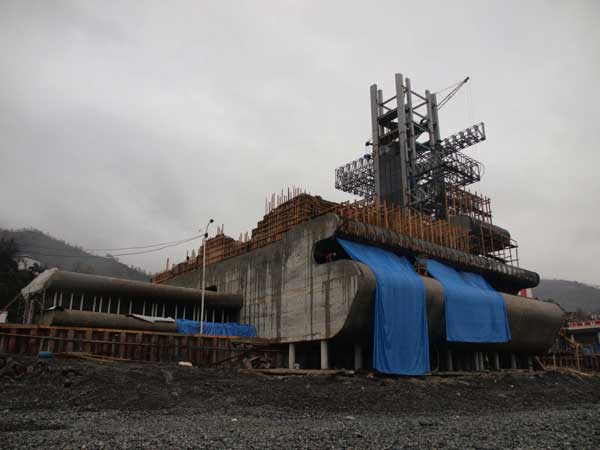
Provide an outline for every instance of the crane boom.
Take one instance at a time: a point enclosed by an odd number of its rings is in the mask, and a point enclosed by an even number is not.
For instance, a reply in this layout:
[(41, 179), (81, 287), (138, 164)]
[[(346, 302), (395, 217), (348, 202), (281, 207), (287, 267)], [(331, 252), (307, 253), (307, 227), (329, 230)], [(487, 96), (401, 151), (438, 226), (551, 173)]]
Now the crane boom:
[(456, 87), (445, 96), (438, 104), (438, 110), (442, 108), (469, 80), (470, 78), (468, 75), (465, 79), (458, 83)]

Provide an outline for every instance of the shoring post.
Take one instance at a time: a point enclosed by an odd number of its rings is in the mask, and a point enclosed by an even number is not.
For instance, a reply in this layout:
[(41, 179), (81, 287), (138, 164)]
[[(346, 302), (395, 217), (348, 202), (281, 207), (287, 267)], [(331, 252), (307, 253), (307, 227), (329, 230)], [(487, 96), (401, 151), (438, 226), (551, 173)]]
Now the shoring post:
[(363, 368), (363, 362), (362, 347), (359, 343), (355, 343), (354, 346), (354, 370), (359, 370)]
[(446, 352), (447, 371), (453, 371), (453, 364), (452, 351), (451, 349), (447, 349)]
[(320, 366), (321, 370), (324, 370), (329, 369), (329, 364), (328, 345), (328, 341), (324, 339), (320, 341)]
[(288, 346), (288, 367), (289, 369), (293, 369), (295, 365), (296, 358), (295, 349), (295, 344), (293, 343), (289, 343)]

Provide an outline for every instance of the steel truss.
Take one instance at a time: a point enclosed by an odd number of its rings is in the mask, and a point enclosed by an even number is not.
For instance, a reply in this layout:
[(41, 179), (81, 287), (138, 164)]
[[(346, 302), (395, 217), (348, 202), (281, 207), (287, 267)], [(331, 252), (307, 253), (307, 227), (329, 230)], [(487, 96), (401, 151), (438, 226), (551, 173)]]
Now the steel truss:
[(384, 100), (382, 91), (375, 85), (371, 86), (372, 143), (373, 152), (336, 169), (335, 176), (335, 188), (369, 199), (374, 198), (401, 206), (410, 206), (435, 217), (444, 218), (448, 215), (446, 196), (448, 188), (464, 187), (480, 180), (482, 172), (481, 164), (460, 151), (486, 139), (484, 123), (479, 123), (441, 140), (440, 136), (436, 95), (427, 90), (423, 95), (412, 90), (410, 79), (396, 73), (395, 81), (396, 95)]

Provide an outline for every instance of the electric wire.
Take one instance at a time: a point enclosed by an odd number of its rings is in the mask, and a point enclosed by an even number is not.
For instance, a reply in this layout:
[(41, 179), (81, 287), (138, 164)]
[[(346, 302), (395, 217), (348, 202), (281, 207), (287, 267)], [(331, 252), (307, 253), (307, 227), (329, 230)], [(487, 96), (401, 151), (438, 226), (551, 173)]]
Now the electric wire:
[[(90, 250), (81, 250), (82, 254), (66, 253), (52, 254), (40, 252), (33, 247), (23, 246), (24, 252), (28, 252), (34, 255), (52, 257), (63, 257), (84, 258), (89, 257), (107, 259), (111, 259), (111, 257), (124, 256), (143, 254), (154, 252), (177, 246), (203, 237), (203, 235), (199, 235), (183, 240), (175, 241), (157, 248), (153, 248), (136, 252), (117, 253), (110, 256), (101, 256), (99, 255), (85, 254), (85, 252)], [(61, 249), (55, 248), (56, 251)]]
[[(202, 237), (202, 235), (198, 235), (187, 238), (177, 240), (159, 243), (146, 245), (126, 247), (104, 248), (83, 248), (79, 250), (87, 252), (96, 251), (110, 251), (133, 250), (144, 249), (162, 246), (167, 245), (183, 243), (197, 238)], [(35, 245), (31, 246), (26, 245), (23, 247), (29, 247), (46, 250), (58, 250), (62, 252), (63, 248), (57, 247), (53, 247), (39, 246)]]

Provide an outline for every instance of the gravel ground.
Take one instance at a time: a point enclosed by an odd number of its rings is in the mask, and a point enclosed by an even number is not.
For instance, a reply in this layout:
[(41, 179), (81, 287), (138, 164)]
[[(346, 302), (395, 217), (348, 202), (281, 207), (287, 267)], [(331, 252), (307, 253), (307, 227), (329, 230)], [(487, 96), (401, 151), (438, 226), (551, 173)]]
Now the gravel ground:
[(0, 370), (0, 449), (60, 448), (65, 449), (160, 449), (165, 448), (264, 449), (275, 448), (298, 449), (489, 449), (507, 448), (532, 449), (600, 449), (600, 378), (569, 374), (512, 372), (446, 377), (432, 376), (424, 378), (382, 378), (367, 375), (345, 376), (270, 376), (227, 370), (192, 368), (161, 364), (99, 363), (57, 359), (45, 361), (22, 357), (8, 361), (16, 370)]

